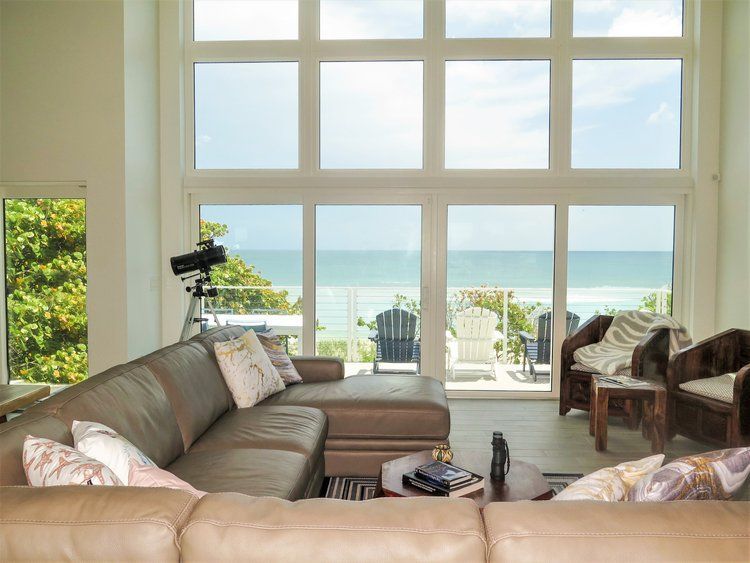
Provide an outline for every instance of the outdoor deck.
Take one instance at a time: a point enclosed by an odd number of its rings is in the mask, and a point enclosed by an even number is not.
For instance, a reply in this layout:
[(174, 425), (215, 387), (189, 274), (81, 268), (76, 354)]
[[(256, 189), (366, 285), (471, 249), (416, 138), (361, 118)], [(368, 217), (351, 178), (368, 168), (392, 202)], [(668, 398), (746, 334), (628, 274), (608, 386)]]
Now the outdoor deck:
[[(496, 363), (494, 375), (489, 368), (478, 368), (474, 365), (465, 365), (458, 363), (455, 370), (455, 378), (448, 377), (446, 384), (446, 390), (499, 391), (550, 391), (550, 381), (549, 366), (540, 365), (536, 383), (528, 371), (522, 371), (520, 364), (506, 364)], [(372, 374), (372, 363), (352, 362), (345, 362), (345, 376)], [(382, 364), (382, 369), (396, 371), (401, 369), (400, 374), (415, 374), (412, 368), (396, 365)]]

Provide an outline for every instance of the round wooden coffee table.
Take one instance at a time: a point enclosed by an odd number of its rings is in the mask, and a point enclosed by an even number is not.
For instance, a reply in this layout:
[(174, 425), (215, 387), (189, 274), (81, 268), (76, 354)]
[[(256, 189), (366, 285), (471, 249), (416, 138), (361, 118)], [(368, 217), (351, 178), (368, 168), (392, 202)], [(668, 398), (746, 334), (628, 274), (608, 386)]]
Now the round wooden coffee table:
[[(533, 464), (511, 458), (510, 471), (503, 482), (495, 481), (490, 478), (491, 453), (454, 451), (452, 464), (484, 476), (485, 480), (483, 489), (462, 497), (474, 500), (481, 509), (491, 502), (503, 502), (523, 500), (547, 500), (552, 498), (553, 493), (539, 468)], [(418, 466), (432, 461), (431, 451), (423, 451), (387, 462), (382, 464), (375, 496), (402, 497), (433, 496), (427, 492), (402, 483), (403, 474), (413, 470)]]

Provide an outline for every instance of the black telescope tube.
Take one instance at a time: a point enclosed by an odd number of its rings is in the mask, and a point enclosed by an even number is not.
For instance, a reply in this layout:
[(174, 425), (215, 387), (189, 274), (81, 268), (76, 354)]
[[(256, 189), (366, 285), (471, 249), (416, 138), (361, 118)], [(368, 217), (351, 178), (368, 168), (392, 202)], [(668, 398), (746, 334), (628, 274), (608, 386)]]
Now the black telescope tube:
[(217, 246), (210, 246), (206, 248), (170, 258), (170, 264), (175, 275), (180, 275), (196, 271), (206, 272), (213, 266), (225, 263), (227, 260), (225, 247), (222, 244)]

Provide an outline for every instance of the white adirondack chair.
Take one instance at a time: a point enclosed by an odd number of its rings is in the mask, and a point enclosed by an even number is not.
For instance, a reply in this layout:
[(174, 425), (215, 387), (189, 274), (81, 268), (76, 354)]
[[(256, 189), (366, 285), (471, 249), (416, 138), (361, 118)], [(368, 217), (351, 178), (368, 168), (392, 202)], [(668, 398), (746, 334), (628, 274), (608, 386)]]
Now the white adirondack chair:
[(468, 363), (472, 364), (489, 365), (491, 373), (495, 376), (496, 354), (494, 344), (503, 338), (503, 334), (496, 330), (499, 320), (498, 315), (492, 311), (478, 307), (472, 307), (457, 313), (454, 326), (456, 334), (454, 338), (450, 331), (446, 333), (448, 352), (448, 365), (450, 378), (455, 379), (455, 366), (459, 363), (464, 364)]

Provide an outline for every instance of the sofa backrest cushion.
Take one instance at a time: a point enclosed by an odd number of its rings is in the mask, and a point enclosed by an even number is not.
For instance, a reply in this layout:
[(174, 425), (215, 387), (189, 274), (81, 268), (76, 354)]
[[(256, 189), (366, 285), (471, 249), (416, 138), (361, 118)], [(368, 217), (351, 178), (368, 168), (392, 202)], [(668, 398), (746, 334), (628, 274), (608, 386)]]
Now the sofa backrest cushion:
[(145, 367), (134, 363), (114, 367), (60, 392), (32, 408), (28, 412), (44, 412), (58, 417), (70, 428), (74, 420), (99, 422), (113, 429), (131, 442), (160, 467), (164, 467), (184, 453), (182, 439), (175, 415), (167, 395), (152, 372)]
[(199, 344), (204, 347), (215, 360), (214, 345), (215, 342), (222, 342), (240, 337), (246, 332), (245, 328), (235, 325), (228, 325), (226, 326), (216, 327), (201, 333), (197, 334), (190, 339), (189, 342)]
[(348, 502), (329, 499), (311, 499), (292, 502), (270, 497), (251, 497), (235, 493), (219, 493), (205, 496), (198, 502), (185, 526), (181, 539), (182, 555), (185, 561), (232, 560), (250, 553), (256, 561), (290, 561), (308, 558), (327, 561), (484, 561), (486, 545), (483, 522), (478, 507), (472, 500), (439, 498), (377, 499), (364, 502)]
[(23, 467), (22, 457), (24, 440), (27, 435), (50, 439), (69, 446), (73, 446), (73, 440), (69, 427), (60, 420), (46, 413), (25, 413), (24, 415), (17, 417), (6, 423), (0, 424), (0, 486), (11, 486), (26, 485), (27, 481)]
[(483, 511), (488, 541), (488, 561), (495, 562), (537, 560), (562, 562), (627, 560), (634, 561), (747, 561), (750, 547), (750, 503), (718, 501), (634, 502), (604, 502), (586, 501), (540, 502), (527, 501), (510, 503), (498, 502), (487, 505)]
[(185, 451), (223, 414), (232, 407), (232, 399), (214, 357), (200, 343), (184, 342), (169, 346), (133, 361), (144, 366), (154, 374), (166, 393), (170, 401), (179, 425)]
[(197, 500), (195, 496), (183, 491), (161, 488), (63, 486), (42, 488), (20, 487), (0, 487), (0, 561), (176, 561), (180, 560), (178, 536), (186, 519)]

